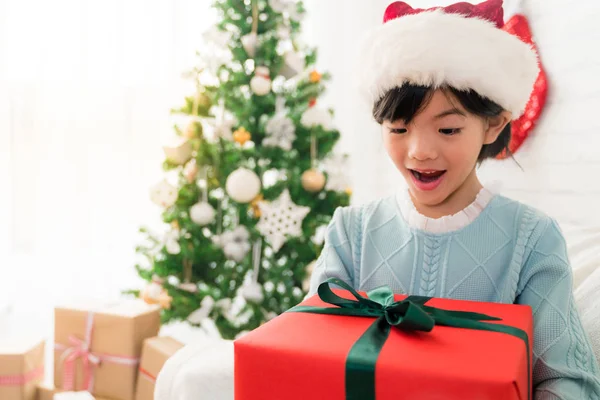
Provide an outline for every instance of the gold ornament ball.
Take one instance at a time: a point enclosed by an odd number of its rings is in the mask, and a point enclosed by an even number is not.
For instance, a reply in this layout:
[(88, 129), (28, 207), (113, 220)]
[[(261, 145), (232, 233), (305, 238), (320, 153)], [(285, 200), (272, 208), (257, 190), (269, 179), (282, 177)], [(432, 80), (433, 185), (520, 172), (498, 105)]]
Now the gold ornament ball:
[(185, 165), (183, 172), (183, 174), (188, 183), (192, 184), (196, 180), (199, 170), (194, 158)]
[(321, 80), (322, 76), (317, 70), (313, 71), (309, 74), (309, 81), (312, 83), (319, 83)]
[(303, 188), (309, 192), (318, 192), (322, 190), (325, 185), (326, 180), (325, 176), (322, 172), (317, 169), (309, 169), (303, 173), (301, 179)]
[(191, 121), (186, 127), (183, 133), (183, 136), (188, 139), (193, 139), (199, 136), (202, 132), (202, 126), (195, 121)]
[(162, 309), (166, 309), (167, 310), (171, 308), (172, 298), (165, 290), (160, 296), (158, 300), (158, 304), (160, 305)]
[(251, 201), (250, 206), (252, 210), (253, 214), (255, 218), (260, 218), (261, 214), (261, 209), (260, 211), (259, 203), (260, 203), (264, 201), (264, 196), (261, 194), (259, 194)]
[[(198, 93), (196, 99), (196, 104), (198, 105), (197, 114), (200, 115), (206, 115), (212, 105), (211, 99), (210, 98), (207, 94), (203, 93)], [(193, 107), (191, 107), (192, 109), (192, 113), (194, 112)]]
[(211, 104), (211, 100), (209, 96), (207, 94), (203, 93), (198, 93), (197, 96), (197, 100), (199, 105), (205, 107), (210, 106)]
[(235, 142), (239, 143), (240, 145), (244, 145), (247, 141), (251, 140), (251, 133), (247, 131), (244, 127), (241, 127), (233, 133), (233, 137)]

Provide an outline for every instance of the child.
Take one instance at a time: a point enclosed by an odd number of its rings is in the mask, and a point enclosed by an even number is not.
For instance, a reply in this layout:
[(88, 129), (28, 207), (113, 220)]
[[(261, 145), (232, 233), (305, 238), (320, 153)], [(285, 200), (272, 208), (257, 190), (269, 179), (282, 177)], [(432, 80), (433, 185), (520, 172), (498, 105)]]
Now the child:
[(595, 399), (600, 397), (599, 368), (579, 319), (572, 293), (572, 277), (564, 239), (556, 222), (533, 208), (494, 193), (479, 182), (476, 172), (476, 165), (505, 151), (510, 139), (510, 121), (521, 115), (532, 91), (538, 72), (537, 58), (533, 50), (517, 38), (499, 29), (503, 24), (502, 0), (490, 0), (476, 6), (462, 3), (436, 10), (414, 10), (405, 3), (395, 2), (387, 8), (383, 24), (370, 35), (361, 54), (360, 84), (373, 105), (373, 116), (380, 125), (386, 150), (409, 186), (395, 196), (366, 205), (337, 209), (329, 228), (325, 247), (312, 276), (310, 294), (314, 294), (319, 284), (330, 277), (340, 278), (359, 290), (367, 291), (385, 285), (399, 293), (489, 302), (527, 304), (532, 307), (534, 319), (533, 383), (536, 399)]

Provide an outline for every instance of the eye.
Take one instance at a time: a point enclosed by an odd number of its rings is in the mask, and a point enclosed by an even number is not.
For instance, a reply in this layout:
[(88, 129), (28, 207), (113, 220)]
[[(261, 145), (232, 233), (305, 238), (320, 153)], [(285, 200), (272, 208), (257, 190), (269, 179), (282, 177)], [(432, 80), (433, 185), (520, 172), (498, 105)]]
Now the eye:
[(439, 129), (439, 132), (444, 135), (448, 135), (449, 136), (457, 134), (461, 132), (461, 128), (441, 128), (443, 129)]
[(399, 134), (403, 134), (407, 132), (407, 129), (403, 128), (390, 128), (390, 133)]

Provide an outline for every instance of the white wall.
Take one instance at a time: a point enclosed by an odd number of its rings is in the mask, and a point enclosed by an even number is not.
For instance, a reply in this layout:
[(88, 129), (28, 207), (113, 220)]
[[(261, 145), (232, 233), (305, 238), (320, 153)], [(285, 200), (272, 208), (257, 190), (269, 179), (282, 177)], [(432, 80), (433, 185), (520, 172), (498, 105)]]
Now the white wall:
[[(504, 194), (539, 207), (565, 224), (570, 222), (600, 226), (600, 79), (597, 75), (600, 65), (600, 53), (596, 50), (600, 32), (596, 22), (600, 16), (600, 3), (592, 1), (569, 2), (567, 8), (562, 0), (524, 0), (521, 5), (530, 22), (548, 75), (550, 90), (547, 106), (534, 134), (515, 156), (523, 171), (512, 161), (490, 162), (482, 168), (480, 175), (483, 181), (501, 180)], [(321, 69), (330, 71), (334, 77), (324, 102), (336, 109), (336, 122), (343, 135), (340, 148), (353, 155), (354, 202), (361, 203), (393, 192), (401, 182), (401, 178), (385, 155), (378, 132), (378, 127), (370, 118), (369, 110), (361, 107), (352, 92), (353, 73), (349, 67), (357, 48), (356, 43), (367, 28), (380, 23), (388, 0), (355, 1), (333, 1), (305, 0), (309, 12), (306, 36), (308, 41), (319, 46), (319, 65)], [(427, 7), (452, 3), (447, 0), (413, 0), (413, 7)], [(509, 9), (516, 4), (513, 0), (505, 0), (505, 8)]]
[(600, 79), (597, 73), (600, 62), (600, 53), (596, 50), (600, 32), (596, 22), (600, 16), (600, 4), (594, 1), (569, 2), (569, 7), (565, 7), (566, 2), (558, 0), (531, 0), (524, 2), (524, 11), (528, 16), (548, 75), (549, 95), (547, 106), (533, 137), (524, 146), (517, 154), (517, 159), (523, 166), (523, 173), (511, 163), (493, 163), (482, 171), (482, 176), (502, 175), (509, 195), (538, 206), (564, 223), (572, 221), (588, 225), (600, 225), (600, 128)]

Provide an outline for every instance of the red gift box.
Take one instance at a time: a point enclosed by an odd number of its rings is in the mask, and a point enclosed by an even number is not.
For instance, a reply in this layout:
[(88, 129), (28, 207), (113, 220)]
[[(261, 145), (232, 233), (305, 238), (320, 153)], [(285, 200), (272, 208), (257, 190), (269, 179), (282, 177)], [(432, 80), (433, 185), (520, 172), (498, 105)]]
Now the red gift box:
[[(454, 300), (435, 298), (426, 301), (426, 306), (447, 310), (481, 313), (496, 317), (502, 320), (484, 323), (508, 325), (528, 333), (525, 340), (506, 333), (436, 325), (430, 332), (408, 331), (392, 327), (376, 360), (374, 375), (374, 399), (379, 400), (416, 399), (423, 400), (479, 399), (492, 400), (528, 399), (531, 395), (531, 380), (532, 312), (529, 306)], [(235, 400), (259, 400), (284, 398), (288, 400), (321, 400), (366, 399), (358, 394), (346, 392), (347, 359), (351, 349), (374, 323), (375, 318), (332, 315), (320, 315), (303, 312), (287, 312), (251, 332), (235, 342)], [(315, 295), (300, 305), (334, 308)], [(336, 290), (335, 294), (352, 300), (349, 292)], [(394, 301), (406, 300), (406, 296), (395, 295)]]

